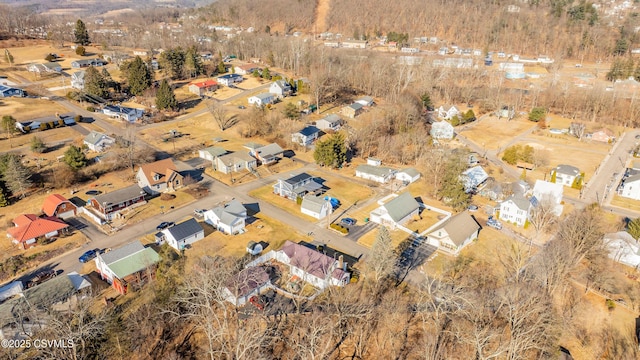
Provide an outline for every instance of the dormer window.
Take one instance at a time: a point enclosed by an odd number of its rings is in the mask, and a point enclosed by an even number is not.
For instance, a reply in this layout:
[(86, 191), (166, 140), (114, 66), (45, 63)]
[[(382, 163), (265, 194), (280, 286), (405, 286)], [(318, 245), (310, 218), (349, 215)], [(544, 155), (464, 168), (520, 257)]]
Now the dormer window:
[(155, 173), (153, 177), (154, 180), (156, 181), (160, 180), (161, 175), (156, 173)]

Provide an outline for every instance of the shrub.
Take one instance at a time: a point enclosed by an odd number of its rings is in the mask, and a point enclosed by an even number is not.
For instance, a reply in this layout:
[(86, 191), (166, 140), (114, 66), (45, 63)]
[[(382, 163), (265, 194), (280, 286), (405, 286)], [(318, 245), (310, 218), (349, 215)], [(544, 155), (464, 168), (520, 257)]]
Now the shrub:
[(616, 306), (615, 302), (611, 299), (606, 299), (606, 305), (608, 310), (610, 311), (614, 310)]
[(343, 234), (348, 234), (348, 229), (338, 224), (331, 224), (330, 226), (331, 228), (340, 232)]
[(52, 54), (51, 53), (49, 54), (45, 57), (45, 60), (50, 62), (56, 59), (56, 57)]
[(82, 117), (81, 115), (76, 115), (74, 118), (75, 121), (77, 122), (81, 122), (83, 118)]
[(85, 109), (90, 112), (95, 112), (96, 110), (93, 106), (89, 106)]
[(86, 52), (86, 50), (84, 46), (77, 46), (75, 51), (77, 55), (81, 56), (85, 56)]

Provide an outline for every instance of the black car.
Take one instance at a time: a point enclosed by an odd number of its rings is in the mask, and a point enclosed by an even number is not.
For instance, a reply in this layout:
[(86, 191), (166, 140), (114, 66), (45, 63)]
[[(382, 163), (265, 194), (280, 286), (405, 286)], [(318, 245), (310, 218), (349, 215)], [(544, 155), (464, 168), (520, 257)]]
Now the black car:
[(85, 263), (96, 257), (102, 251), (99, 249), (93, 249), (87, 251), (82, 255), (78, 258), (81, 263)]
[(93, 196), (100, 195), (102, 192), (98, 190), (90, 190), (85, 192), (86, 195), (91, 195)]
[(160, 231), (173, 226), (176, 224), (173, 222), (161, 222), (156, 228), (157, 231)]

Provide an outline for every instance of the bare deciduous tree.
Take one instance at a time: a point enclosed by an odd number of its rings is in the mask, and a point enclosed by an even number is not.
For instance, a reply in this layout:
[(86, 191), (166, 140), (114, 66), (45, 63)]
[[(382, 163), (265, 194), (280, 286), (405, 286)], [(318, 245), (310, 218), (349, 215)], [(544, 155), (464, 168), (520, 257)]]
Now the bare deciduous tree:
[(219, 104), (216, 100), (212, 100), (207, 103), (207, 108), (209, 112), (220, 129), (221, 131), (225, 131), (235, 125), (238, 121), (237, 115), (229, 115), (227, 111), (222, 104)]

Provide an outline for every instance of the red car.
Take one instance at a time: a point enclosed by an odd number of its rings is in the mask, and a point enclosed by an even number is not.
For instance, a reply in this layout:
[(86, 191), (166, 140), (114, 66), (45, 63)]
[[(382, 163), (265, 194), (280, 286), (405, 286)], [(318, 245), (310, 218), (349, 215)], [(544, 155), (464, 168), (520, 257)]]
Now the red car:
[(258, 310), (263, 311), (264, 309), (264, 304), (261, 299), (257, 296), (252, 296), (249, 300)]

